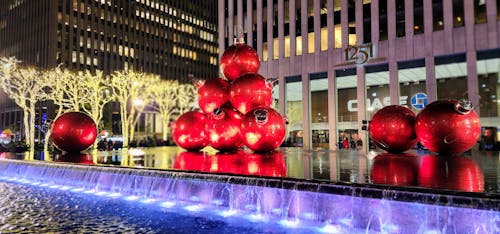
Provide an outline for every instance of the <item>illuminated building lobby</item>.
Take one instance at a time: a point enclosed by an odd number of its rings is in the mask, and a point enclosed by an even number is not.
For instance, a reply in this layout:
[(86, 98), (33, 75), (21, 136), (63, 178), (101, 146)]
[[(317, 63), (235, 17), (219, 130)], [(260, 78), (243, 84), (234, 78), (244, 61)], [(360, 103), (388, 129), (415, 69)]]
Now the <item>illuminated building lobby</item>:
[[(92, 55), (84, 41), (61, 40), (62, 48), (82, 45), (83, 53), (62, 50), (62, 57), (75, 71), (102, 70), (109, 75), (103, 85), (115, 97), (113, 105), (132, 112), (119, 112), (138, 119), (120, 132), (103, 125), (82, 109), (65, 109), (45, 130), (37, 126), (26, 126), (47, 137), (43, 149), (27, 146), (25, 150), (12, 147), (13, 143), (22, 143), (12, 135), (23, 132), (5, 129), (13, 120), (20, 126), (24, 108), (14, 102), (15, 93), (8, 87), (24, 67), (4, 57), (18, 55), (6, 52), (15, 47), (0, 44), (0, 70), (0, 190), (0, 233), (324, 233), (500, 233), (500, 28), (500, 6), (498, 0), (205, 0), (184, 1), (163, 0), (61, 0), (61, 33), (76, 20), (76, 25), (97, 13), (97, 31), (112, 24), (112, 32), (138, 42), (127, 47), (120, 38), (108, 40), (96, 67)], [(137, 96), (120, 101), (114, 89), (135, 78), (122, 69), (124, 65), (161, 76), (152, 83), (137, 78), (128, 89), (139, 91)], [(160, 123), (160, 94), (147, 105), (134, 105), (155, 87), (162, 87), (168, 104), (175, 103), (165, 123)], [(42, 4), (40, 0), (10, 0), (8, 5), (16, 12), (23, 3)], [(139, 28), (127, 35), (125, 25), (115, 24), (113, 16)], [(0, 33), (10, 23), (0, 7)], [(180, 84), (190, 86), (192, 92), (180, 93)], [(191, 71), (197, 79), (191, 84), (186, 82)], [(117, 118), (116, 129), (129, 123)], [(54, 66), (34, 64), (47, 70), (48, 75)], [(29, 46), (22, 46), (23, 55), (29, 57)], [(117, 56), (127, 48), (130, 55), (134, 56)], [(75, 75), (75, 84), (87, 78)], [(232, 78), (228, 71), (244, 73)]]

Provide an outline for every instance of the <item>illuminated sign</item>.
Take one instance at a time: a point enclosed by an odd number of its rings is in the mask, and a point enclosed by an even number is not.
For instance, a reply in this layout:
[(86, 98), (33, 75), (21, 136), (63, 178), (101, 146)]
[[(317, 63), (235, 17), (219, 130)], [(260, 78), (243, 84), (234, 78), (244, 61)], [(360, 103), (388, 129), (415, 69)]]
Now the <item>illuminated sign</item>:
[(369, 59), (373, 58), (373, 44), (369, 43), (371, 44), (364, 44), (356, 46), (349, 46), (344, 50), (345, 54), (345, 59), (346, 63), (365, 64)]
[(344, 62), (341, 63), (334, 66), (342, 66), (355, 64), (360, 65), (370, 62), (377, 62), (382, 61), (387, 59), (385, 58), (374, 58), (375, 56), (375, 49), (373, 44), (369, 43), (365, 44), (357, 45), (348, 45), (346, 49), (344, 49)]
[(424, 93), (416, 93), (411, 99), (411, 105), (417, 110), (422, 110), (427, 104), (427, 95)]
[[(383, 97), (382, 99), (378, 98), (371, 99), (367, 99), (366, 101), (367, 111), (375, 111), (380, 109), (386, 106), (391, 105), (390, 101), (390, 97)], [(427, 103), (427, 95), (424, 93), (417, 93), (411, 97), (411, 106), (417, 110), (423, 109)], [(347, 108), (349, 112), (358, 112), (358, 100), (347, 100)], [(408, 96), (400, 96), (399, 101), (400, 105), (408, 107), (407, 104)]]

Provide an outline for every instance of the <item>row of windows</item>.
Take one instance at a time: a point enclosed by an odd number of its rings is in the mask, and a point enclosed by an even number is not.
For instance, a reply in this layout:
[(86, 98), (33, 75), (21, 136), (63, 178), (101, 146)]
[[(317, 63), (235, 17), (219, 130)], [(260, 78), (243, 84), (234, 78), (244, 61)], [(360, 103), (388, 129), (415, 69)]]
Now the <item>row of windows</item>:
[[(159, 34), (160, 28), (153, 28), (153, 26), (147, 22), (143, 21), (135, 21), (135, 27), (133, 21), (126, 17), (113, 15), (111, 19), (109, 13), (105, 19), (104, 12), (101, 12), (101, 18), (94, 17), (96, 23), (101, 25), (105, 25), (107, 23), (108, 26), (114, 25), (120, 27), (120, 30), (128, 31), (129, 28), (127, 26), (130, 24), (132, 28), (138, 31), (146, 31), (146, 33)], [(199, 35), (201, 39), (212, 42), (215, 42), (215, 38), (214, 34), (202, 29), (196, 28), (187, 24), (179, 23), (177, 19), (160, 17), (156, 16), (156, 19), (153, 15), (151, 21), (169, 28), (177, 30), (191, 35), (194, 34)], [(70, 17), (69, 12), (64, 15), (64, 21), (62, 12), (58, 12), (57, 18), (59, 23), (64, 22), (67, 26), (70, 22)], [(78, 23), (82, 28), (90, 22), (80, 21)], [(88, 20), (91, 21), (91, 17), (89, 15)], [(142, 10), (141, 15), (145, 14)], [(103, 22), (99, 22), (100, 19)]]
[[(402, 37), (411, 32), (406, 32), (406, 23), (407, 19), (405, 15), (409, 8), (413, 15), (413, 34), (419, 34), (424, 33), (424, 17), (423, 0), (414, 0), (411, 6), (404, 0), (395, 0), (396, 32), (396, 37)], [(379, 40), (388, 40), (388, 9), (387, 0), (378, 0)], [(373, 36), (371, 31), (372, 23), (371, 1), (365, 0), (363, 3), (363, 43), (371, 42)], [(443, 0), (432, 0), (432, 31), (443, 30), (444, 26), (443, 5)], [(464, 26), (464, 0), (452, 0), (452, 5), (451, 14), (453, 27), (460, 27)], [(474, 20), (476, 24), (487, 23), (486, 6), (486, 1), (482, 0), (472, 0), (474, 7)], [(356, 29), (355, 14), (355, 0), (349, 0), (347, 13), (348, 19), (349, 34), (355, 34)], [(307, 14), (307, 28), (308, 32), (314, 32), (314, 22), (313, 1), (308, 1)], [(290, 15), (289, 1), (284, 1), (284, 30), (285, 36), (290, 35), (289, 29)], [(320, 27), (327, 27), (327, 15), (326, 0), (320, 0)], [(299, 1), (295, 5), (295, 30), (297, 34), (301, 34), (301, 6)], [(272, 20), (274, 38), (278, 36), (278, 7), (276, 1), (274, 1)], [(267, 7), (262, 8), (263, 41), (267, 43)], [(341, 10), (339, 1), (335, 1), (334, 14), (333, 12), (335, 26), (340, 25), (341, 21)], [(257, 19), (257, 12), (254, 5), (254, 10), (252, 10), (252, 23), (253, 35), (256, 35)], [(246, 30), (247, 26), (247, 12), (244, 12), (243, 18), (244, 20), (243, 25)], [(497, 20), (500, 19), (500, 1), (497, 1)], [(226, 38), (229, 31), (228, 27), (225, 28)], [(226, 17), (226, 26), (230, 20)], [(350, 39), (348, 44), (355, 44)], [(243, 4), (245, 9), (247, 4)], [(254, 39), (254, 44), (256, 44), (256, 39)]]
[[(163, 13), (167, 13), (175, 17), (178, 17), (191, 23), (211, 30), (216, 31), (216, 27), (215, 24), (213, 24), (205, 20), (197, 18), (196, 16), (193, 16), (188, 13), (183, 12), (182, 10), (171, 7), (168, 4), (164, 3), (159, 3), (158, 1), (140, 0), (136, 0), (136, 2), (141, 3), (152, 8), (157, 10)], [(149, 12), (145, 13), (149, 15)]]

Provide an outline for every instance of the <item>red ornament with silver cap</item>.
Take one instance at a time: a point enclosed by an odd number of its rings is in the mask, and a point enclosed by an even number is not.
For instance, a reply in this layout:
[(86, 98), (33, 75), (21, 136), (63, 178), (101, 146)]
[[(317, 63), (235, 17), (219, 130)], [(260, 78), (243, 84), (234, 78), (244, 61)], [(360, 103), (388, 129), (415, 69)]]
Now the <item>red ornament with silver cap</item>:
[(442, 154), (453, 154), (465, 152), (471, 148), (476, 143), (481, 131), (481, 126), (479, 117), (473, 109), (472, 104), (466, 100), (439, 100), (429, 104), (417, 115), (415, 129), (418, 140), (427, 148), (432, 151)]

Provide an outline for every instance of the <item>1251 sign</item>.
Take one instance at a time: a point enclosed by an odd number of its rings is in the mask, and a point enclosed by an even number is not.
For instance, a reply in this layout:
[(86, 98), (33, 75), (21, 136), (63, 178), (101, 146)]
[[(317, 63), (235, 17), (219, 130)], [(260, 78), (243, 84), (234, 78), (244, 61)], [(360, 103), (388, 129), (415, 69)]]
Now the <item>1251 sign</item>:
[(348, 46), (345, 50), (345, 59), (347, 63), (363, 64), (365, 63), (372, 58), (373, 58), (373, 44), (369, 43), (371, 44), (365, 44), (354, 46)]

